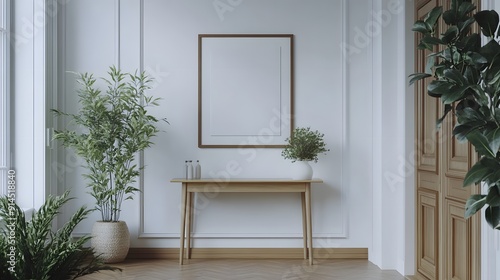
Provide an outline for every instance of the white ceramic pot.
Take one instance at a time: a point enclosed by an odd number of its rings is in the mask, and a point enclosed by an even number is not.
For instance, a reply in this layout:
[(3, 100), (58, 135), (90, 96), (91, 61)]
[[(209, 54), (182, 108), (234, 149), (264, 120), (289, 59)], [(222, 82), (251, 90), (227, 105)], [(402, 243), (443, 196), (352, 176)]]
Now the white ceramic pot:
[(105, 222), (99, 221), (94, 224), (92, 230), (91, 246), (94, 250), (96, 255), (101, 257), (105, 263), (115, 263), (122, 262), (126, 257), (128, 253), (130, 245), (130, 234), (127, 225), (124, 221), (112, 222)]
[(292, 174), (292, 178), (295, 180), (308, 180), (312, 179), (313, 174), (313, 170), (311, 166), (308, 161), (297, 161), (293, 163)]

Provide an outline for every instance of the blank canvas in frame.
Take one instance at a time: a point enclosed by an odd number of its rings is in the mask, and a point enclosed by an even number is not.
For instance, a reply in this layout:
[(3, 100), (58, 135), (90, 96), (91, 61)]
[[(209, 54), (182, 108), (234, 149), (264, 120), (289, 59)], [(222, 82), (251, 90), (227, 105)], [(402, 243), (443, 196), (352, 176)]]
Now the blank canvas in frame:
[(290, 137), (292, 127), (293, 105), (293, 35), (285, 34), (246, 35), (240, 34), (201, 34), (199, 38), (199, 114), (198, 141), (201, 148), (265, 147), (284, 147), (286, 138)]

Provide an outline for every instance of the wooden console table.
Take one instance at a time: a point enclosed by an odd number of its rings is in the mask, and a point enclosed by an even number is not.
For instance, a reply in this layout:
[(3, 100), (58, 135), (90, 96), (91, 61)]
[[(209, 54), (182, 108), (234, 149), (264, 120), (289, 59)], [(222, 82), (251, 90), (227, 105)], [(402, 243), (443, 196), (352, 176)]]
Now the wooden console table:
[(193, 206), (194, 202), (193, 195), (197, 192), (207, 193), (222, 192), (239, 192), (284, 193), (301, 193), (304, 252), (304, 259), (309, 258), (309, 264), (313, 265), (313, 255), (311, 205), (311, 183), (322, 183), (322, 179), (304, 180), (278, 179), (196, 179), (190, 180), (179, 178), (170, 180), (171, 182), (182, 183), (181, 206), (182, 204), (181, 217), (180, 240), (180, 252), (179, 261), (182, 266), (184, 257), (190, 259), (191, 239), (191, 227), (194, 209)]

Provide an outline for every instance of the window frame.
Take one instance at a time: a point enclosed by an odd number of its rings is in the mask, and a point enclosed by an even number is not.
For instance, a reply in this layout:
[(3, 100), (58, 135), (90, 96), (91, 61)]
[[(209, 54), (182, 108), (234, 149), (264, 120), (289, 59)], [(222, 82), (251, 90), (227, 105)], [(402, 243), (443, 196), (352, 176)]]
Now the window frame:
[(11, 117), (10, 88), (10, 42), (9, 38), (11, 21), (10, 0), (0, 0), (2, 14), (2, 18), (0, 18), (0, 35), (2, 38), (0, 49), (0, 55), (5, 63), (1, 64), (0, 77), (2, 81), (0, 91), (0, 96), (2, 108), (1, 109), (2, 116), (0, 126), (0, 135), (4, 140), (3, 144), (0, 145), (0, 156), (4, 157), (0, 159), (0, 195), (7, 195), (7, 177), (11, 163), (11, 155), (10, 146), (11, 138), (10, 127)]

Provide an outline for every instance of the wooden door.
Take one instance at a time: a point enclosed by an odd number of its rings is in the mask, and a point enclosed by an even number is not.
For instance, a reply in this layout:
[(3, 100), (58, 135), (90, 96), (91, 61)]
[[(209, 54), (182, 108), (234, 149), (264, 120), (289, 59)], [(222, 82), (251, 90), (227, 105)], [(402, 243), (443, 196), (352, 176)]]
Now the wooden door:
[[(415, 86), (416, 98), (416, 183), (416, 259), (417, 277), (423, 279), (462, 280), (471, 279), (480, 279), (480, 219), (479, 214), (468, 220), (464, 219), (465, 205), (467, 198), (474, 192), (478, 191), (477, 187), (462, 188), (462, 184), (465, 174), (477, 159), (476, 154), (469, 144), (459, 142), (451, 136), (455, 121), (453, 115), (449, 114), (439, 130), (436, 126), (436, 120), (442, 115), (443, 109), (439, 99), (428, 96), (426, 90), (429, 80), (417, 82)], [(418, 0), (416, 4), (416, 18), (422, 18), (433, 8), (437, 6), (443, 6), (445, 10), (449, 7), (451, 0)], [(416, 49), (415, 54), (416, 72), (424, 72), (428, 53)], [(440, 34), (446, 28), (441, 25)], [(416, 43), (420, 39), (417, 34)]]

